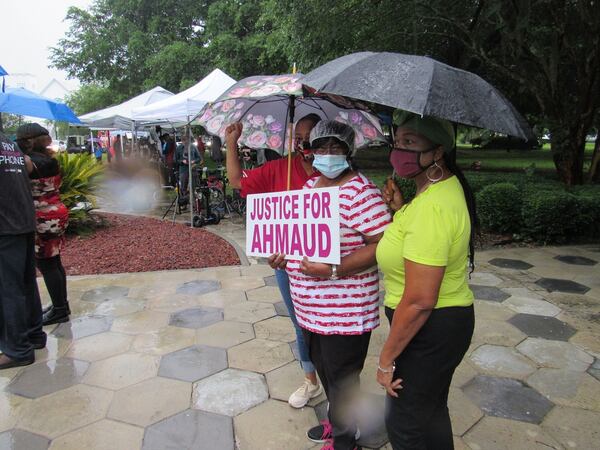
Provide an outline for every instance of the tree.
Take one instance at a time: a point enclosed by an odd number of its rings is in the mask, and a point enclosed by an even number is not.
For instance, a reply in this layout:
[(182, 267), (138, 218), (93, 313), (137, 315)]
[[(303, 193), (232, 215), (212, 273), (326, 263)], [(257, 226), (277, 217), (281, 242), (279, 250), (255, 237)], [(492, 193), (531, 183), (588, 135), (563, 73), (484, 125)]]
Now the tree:
[(269, 12), (273, 2), (262, 0), (217, 0), (211, 4), (208, 10), (206, 25), (206, 32), (207, 48), (210, 60), (217, 66), (235, 78), (241, 78), (253, 75), (283, 73), (291, 71), (292, 63), (280, 48), (269, 46), (272, 42), (272, 35), (278, 35), (277, 29), (281, 18), (272, 16)]
[[(179, 64), (156, 66), (154, 57), (166, 47), (176, 42), (181, 42), (201, 48), (205, 45), (203, 33), (209, 1), (187, 0), (97, 0), (86, 10), (74, 7), (69, 8), (66, 19), (70, 24), (69, 30), (56, 47), (51, 49), (51, 59), (55, 67), (66, 70), (70, 77), (77, 78), (84, 83), (99, 83), (111, 90), (118, 97), (127, 98), (141, 92), (148, 77), (148, 69), (151, 68), (151, 77), (160, 78), (156, 71), (186, 73), (187, 68)], [(169, 87), (177, 89), (184, 77), (180, 75), (178, 85)]]
[(99, 110), (114, 104), (117, 104), (126, 99), (121, 95), (116, 94), (108, 87), (93, 83), (82, 85), (75, 91), (67, 95), (65, 101), (70, 108), (78, 115), (82, 115), (91, 112)]
[(23, 116), (7, 113), (2, 113), (0, 117), (0, 122), (1, 126), (0, 130), (7, 135), (11, 135), (15, 134), (17, 129), (23, 122)]
[(429, 7), (434, 19), (447, 24), (447, 34), (463, 47), (479, 66), (479, 72), (491, 75), (501, 87), (505, 87), (516, 100), (518, 94), (524, 95), (519, 103), (528, 102), (529, 112), (535, 113), (551, 132), (551, 145), (556, 169), (561, 180), (568, 185), (580, 184), (584, 181), (583, 172), (585, 138), (600, 110), (600, 3), (590, 0), (514, 0), (510, 2), (492, 2), (481, 0), (470, 2), (472, 11), (476, 11), (473, 24), (452, 20), (445, 15), (445, 11)]

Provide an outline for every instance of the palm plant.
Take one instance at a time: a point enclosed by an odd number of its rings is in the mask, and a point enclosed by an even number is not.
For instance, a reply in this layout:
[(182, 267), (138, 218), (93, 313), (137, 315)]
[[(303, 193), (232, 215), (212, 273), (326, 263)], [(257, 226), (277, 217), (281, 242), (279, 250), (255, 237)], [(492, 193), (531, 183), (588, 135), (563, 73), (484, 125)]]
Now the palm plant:
[(60, 192), (62, 201), (69, 210), (69, 231), (77, 233), (88, 233), (93, 227), (94, 221), (89, 219), (91, 219), (87, 208), (75, 208), (79, 202), (88, 202), (95, 206), (96, 199), (95, 192), (99, 185), (103, 170), (101, 165), (97, 163), (94, 157), (88, 154), (70, 155), (64, 151), (57, 156), (60, 166), (62, 181)]

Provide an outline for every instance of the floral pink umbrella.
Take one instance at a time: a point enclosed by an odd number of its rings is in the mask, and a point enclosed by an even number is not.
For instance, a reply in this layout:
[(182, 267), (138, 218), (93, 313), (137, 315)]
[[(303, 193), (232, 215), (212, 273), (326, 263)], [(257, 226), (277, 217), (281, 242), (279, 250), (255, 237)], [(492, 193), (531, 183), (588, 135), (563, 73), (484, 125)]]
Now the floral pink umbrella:
[(354, 109), (345, 109), (324, 98), (306, 95), (299, 80), (301, 73), (293, 75), (263, 76), (255, 76), (243, 79), (235, 84), (218, 98), (214, 103), (206, 106), (200, 114), (199, 123), (210, 133), (224, 139), (225, 129), (229, 124), (239, 121), (244, 125), (240, 143), (245, 146), (256, 149), (267, 148), (274, 150), (281, 154), (285, 154), (288, 124), (313, 112), (324, 119), (335, 120), (349, 124), (355, 129), (356, 134), (355, 147), (360, 148), (378, 142), (386, 142), (377, 118), (369, 113)]

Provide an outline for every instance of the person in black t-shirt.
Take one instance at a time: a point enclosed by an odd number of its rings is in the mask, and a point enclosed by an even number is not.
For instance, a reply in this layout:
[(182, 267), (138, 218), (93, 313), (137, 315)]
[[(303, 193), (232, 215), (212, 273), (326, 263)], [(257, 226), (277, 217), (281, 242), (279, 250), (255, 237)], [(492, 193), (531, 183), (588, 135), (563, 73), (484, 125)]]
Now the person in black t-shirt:
[(42, 328), (42, 314), (40, 298), (37, 289), (34, 256), (34, 236), (36, 225), (34, 209), (28, 173), (32, 166), (16, 144), (10, 141), (4, 134), (0, 133), (0, 352), (0, 370), (20, 366), (32, 364), (35, 360), (34, 349), (44, 348), (46, 344), (46, 335)]

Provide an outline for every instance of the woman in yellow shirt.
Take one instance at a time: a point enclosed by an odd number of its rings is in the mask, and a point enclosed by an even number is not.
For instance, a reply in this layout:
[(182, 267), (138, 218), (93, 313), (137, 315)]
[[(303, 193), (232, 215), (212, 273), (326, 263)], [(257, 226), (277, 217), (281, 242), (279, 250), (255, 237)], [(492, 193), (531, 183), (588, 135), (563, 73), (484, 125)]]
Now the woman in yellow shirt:
[(476, 218), (473, 195), (463, 175), (448, 155), (454, 146), (454, 129), (450, 123), (440, 119), (396, 111), (393, 122), (397, 125), (390, 161), (398, 176), (414, 179), (417, 189), (415, 198), (406, 204), (393, 181), (384, 188), (384, 199), (395, 212), (393, 222), (386, 230), (377, 248), (377, 260), (384, 277), (386, 314), (391, 325), (390, 334), (380, 354), (377, 381), (388, 391), (386, 426), (393, 449), (415, 449), (444, 450), (453, 448), (452, 430), (447, 404), (448, 393), (453, 373), (469, 347), (474, 328), (473, 295), (467, 284), (467, 270), (473, 263), (473, 240)]

